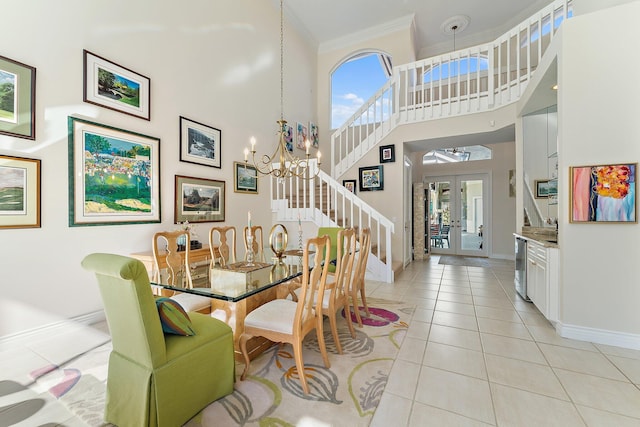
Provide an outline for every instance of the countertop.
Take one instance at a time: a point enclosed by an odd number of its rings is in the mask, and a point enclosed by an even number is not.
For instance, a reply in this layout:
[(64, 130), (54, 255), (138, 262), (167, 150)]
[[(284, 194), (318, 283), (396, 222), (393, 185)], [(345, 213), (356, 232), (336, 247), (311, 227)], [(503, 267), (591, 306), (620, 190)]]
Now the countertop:
[(524, 229), (518, 233), (513, 233), (515, 237), (520, 237), (526, 240), (530, 240), (535, 241), (541, 244), (545, 247), (558, 248), (557, 237), (557, 232), (553, 229), (538, 228)]

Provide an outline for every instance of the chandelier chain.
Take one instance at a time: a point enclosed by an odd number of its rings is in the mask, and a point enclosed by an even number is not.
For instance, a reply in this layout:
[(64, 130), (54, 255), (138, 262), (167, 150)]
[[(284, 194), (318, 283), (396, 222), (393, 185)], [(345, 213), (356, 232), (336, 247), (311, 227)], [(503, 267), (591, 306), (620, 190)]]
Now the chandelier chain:
[(284, 121), (284, 25), (283, 4), (283, 0), (280, 0), (280, 108), (281, 112), (280, 119)]
[(274, 152), (270, 155), (262, 155), (259, 161), (256, 161), (255, 138), (251, 137), (251, 150), (245, 148), (245, 165), (249, 165), (249, 154), (251, 154), (251, 165), (255, 170), (257, 179), (260, 175), (267, 176), (272, 176), (276, 178), (282, 178), (295, 177), (307, 180), (315, 178), (319, 174), (320, 156), (320, 152), (318, 152), (317, 167), (310, 162), (310, 156), (309, 151), (310, 143), (307, 138), (305, 142), (306, 153), (304, 158), (295, 157), (289, 150), (287, 146), (292, 143), (288, 140), (291, 130), (284, 117), (284, 13), (283, 0), (280, 0), (280, 119), (277, 121), (278, 125), (278, 143)]

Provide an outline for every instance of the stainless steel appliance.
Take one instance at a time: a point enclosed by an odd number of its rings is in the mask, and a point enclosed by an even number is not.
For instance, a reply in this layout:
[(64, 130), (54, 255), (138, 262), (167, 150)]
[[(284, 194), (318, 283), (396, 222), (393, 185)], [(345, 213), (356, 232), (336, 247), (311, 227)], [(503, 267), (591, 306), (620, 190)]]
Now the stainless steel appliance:
[(527, 295), (527, 240), (520, 237), (515, 237), (515, 275), (514, 282), (517, 293), (526, 301), (531, 302), (531, 301)]

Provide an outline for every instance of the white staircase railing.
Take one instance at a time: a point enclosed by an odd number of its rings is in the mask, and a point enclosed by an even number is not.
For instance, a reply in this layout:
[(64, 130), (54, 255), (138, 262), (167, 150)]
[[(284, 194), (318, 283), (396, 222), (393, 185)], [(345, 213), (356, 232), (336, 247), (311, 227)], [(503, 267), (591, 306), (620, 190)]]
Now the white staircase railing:
[(398, 125), (493, 110), (517, 101), (524, 91), (557, 29), (565, 18), (572, 16), (572, 0), (557, 0), (494, 41), (489, 43), (394, 67), (394, 73), (390, 80), (331, 136), (331, 176), (337, 179), (342, 175)]
[(278, 221), (313, 221), (317, 226), (368, 227), (371, 231), (371, 252), (367, 266), (370, 277), (387, 282), (393, 282), (392, 253), (392, 235), (394, 231), (394, 224), (372, 207), (347, 189), (340, 183), (318, 168), (316, 160), (310, 160), (311, 174), (318, 174), (312, 179), (305, 179), (293, 177), (282, 179), (270, 177), (271, 189), (271, 207)]

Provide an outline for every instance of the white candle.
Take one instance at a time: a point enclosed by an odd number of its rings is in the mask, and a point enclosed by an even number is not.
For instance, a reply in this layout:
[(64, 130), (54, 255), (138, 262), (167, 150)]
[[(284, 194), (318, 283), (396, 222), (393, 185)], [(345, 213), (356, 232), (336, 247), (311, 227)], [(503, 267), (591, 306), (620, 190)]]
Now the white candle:
[(248, 148), (245, 148), (244, 151), (244, 157), (245, 163), (248, 159), (248, 154), (249, 152)]
[(256, 138), (255, 137), (251, 137), (250, 141), (251, 145), (251, 150), (252, 152), (255, 151)]
[(321, 164), (321, 153), (319, 150), (317, 154), (318, 164)]
[(309, 154), (309, 150), (310, 146), (311, 145), (309, 140), (307, 139), (305, 142), (306, 152), (307, 156)]

